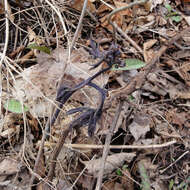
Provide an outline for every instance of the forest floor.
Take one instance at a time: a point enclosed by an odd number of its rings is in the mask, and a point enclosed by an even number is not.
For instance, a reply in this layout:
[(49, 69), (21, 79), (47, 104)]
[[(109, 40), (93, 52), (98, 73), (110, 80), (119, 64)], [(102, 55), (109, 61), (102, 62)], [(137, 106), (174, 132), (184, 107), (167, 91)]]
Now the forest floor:
[(0, 0), (0, 70), (1, 74), (0, 87), (1, 98), (0, 131), (0, 190), (23, 190), (28, 189), (83, 190), (127, 190), (190, 190), (190, 0), (184, 0), (58, 0)]

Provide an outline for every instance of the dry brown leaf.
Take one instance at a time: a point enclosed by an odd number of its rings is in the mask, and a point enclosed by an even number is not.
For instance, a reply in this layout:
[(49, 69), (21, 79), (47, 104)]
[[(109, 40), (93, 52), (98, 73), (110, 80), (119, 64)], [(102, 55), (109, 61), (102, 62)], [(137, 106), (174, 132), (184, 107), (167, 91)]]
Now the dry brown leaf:
[[(117, 13), (112, 16), (111, 21), (116, 23), (118, 26), (122, 28), (123, 27), (124, 17), (125, 16), (132, 17), (132, 13), (131, 9), (128, 9), (121, 11)], [(100, 19), (101, 23), (101, 26), (106, 28), (111, 31), (114, 29), (112, 27), (109, 23), (108, 25), (108, 21), (107, 19), (108, 15), (106, 15)], [(118, 8), (123, 7), (128, 5), (128, 3), (120, 2), (118, 1), (114, 1), (114, 3), (117, 9)], [(99, 11), (107, 10), (107, 9), (104, 5)]]
[(145, 51), (151, 48), (157, 41), (157, 39), (153, 39), (149, 40), (143, 44), (144, 51)]
[[(132, 17), (132, 13), (131, 9), (128, 9), (118, 12), (118, 15), (124, 16), (128, 16)], [(119, 8), (127, 6), (129, 3), (121, 2), (117, 0), (114, 0), (114, 5), (115, 3), (116, 8)]]
[[(188, 62), (184, 62), (183, 60), (182, 64), (179, 60), (178, 62), (171, 59), (169, 59), (166, 64), (167, 64), (173, 68), (185, 82), (190, 88), (190, 64), (188, 60)], [(174, 55), (176, 55), (176, 56), (184, 58), (182, 57), (185, 56), (188, 52), (189, 51), (182, 53), (182, 51), (180, 56), (179, 53)]]
[(143, 49), (144, 53), (143, 51), (145, 62), (149, 62), (152, 58), (152, 56), (153, 58), (155, 53), (154, 50), (150, 49), (157, 41), (156, 39), (152, 39), (148, 41), (143, 44)]
[(100, 14), (104, 12), (104, 11), (108, 11), (113, 10), (111, 8), (104, 4), (101, 4), (97, 11), (99, 15)]
[[(106, 28), (110, 31), (114, 30), (113, 29), (113, 27), (109, 24), (107, 19), (107, 15), (106, 15), (100, 19), (101, 25), (102, 27)], [(111, 20), (117, 23), (119, 27), (120, 25), (121, 27), (121, 18), (117, 17), (114, 15), (113, 15)], [(118, 19), (120, 20), (117, 20)]]
[(167, 36), (171, 38), (175, 36), (177, 33), (177, 32), (173, 30), (169, 30), (169, 29), (165, 31)]
[[(31, 176), (29, 173), (29, 172), (26, 168), (22, 167), (22, 169), (20, 164), (18, 164), (17, 167), (19, 171), (14, 170), (17, 172), (12, 174), (11, 173), (8, 177), (7, 175), (8, 178), (5, 182), (5, 180), (2, 182), (0, 182), (0, 187), (1, 187), (0, 189), (3, 190), (8, 190), (19, 189), (17, 190), (25, 189), (27, 189), (25, 188), (29, 186), (29, 183)], [(9, 164), (7, 167), (8, 170), (9, 166)], [(9, 163), (10, 165), (12, 164), (10, 163)], [(1, 177), (0, 177), (1, 178), (2, 178), (2, 174)], [(1, 179), (0, 179), (0, 181), (2, 181)], [(14, 160), (13, 161), (14, 163)], [(16, 168), (16, 165), (15, 166)]]
[[(162, 96), (164, 96), (168, 93), (171, 99), (178, 99), (176, 98), (189, 99), (190, 97), (190, 87), (185, 86), (184, 84), (174, 78), (170, 76), (166, 76), (168, 75), (166, 74), (163, 75), (161, 72), (157, 71), (159, 72), (149, 73), (147, 77), (147, 78), (150, 83), (147, 83), (147, 81), (143, 87), (143, 89), (153, 92)], [(169, 63), (168, 61), (167, 63)]]
[(144, 7), (147, 12), (153, 11), (152, 10), (152, 4), (153, 4), (152, 0), (147, 1), (145, 4), (144, 2)]
[(185, 88), (181, 86), (173, 85), (174, 86), (170, 86), (168, 90), (167, 88), (167, 90), (170, 96), (170, 98), (175, 99), (179, 98), (184, 99), (190, 99), (190, 88)]
[[(125, 161), (129, 162), (137, 155), (134, 153), (118, 153), (120, 154), (115, 154), (107, 157), (105, 164), (104, 173), (105, 174), (110, 174), (111, 172), (119, 167), (123, 166), (122, 165)], [(88, 173), (92, 174), (97, 177), (99, 171), (101, 167), (102, 161), (101, 157), (100, 159), (93, 160), (89, 161), (83, 161), (88, 171)]]
[[(70, 4), (72, 8), (77, 9), (75, 10), (81, 11), (83, 7), (84, 1), (85, 0), (73, 0)], [(87, 6), (88, 10), (91, 12), (96, 12), (96, 8), (95, 7), (93, 3), (92, 5), (92, 1), (88, 1)]]
[(7, 129), (2, 131), (0, 134), (1, 137), (7, 138), (13, 136), (14, 134), (18, 134), (20, 131), (20, 125), (15, 125), (14, 127), (10, 128)]
[(146, 16), (142, 16), (138, 17), (138, 18), (135, 23), (136, 24), (144, 27), (144, 25), (148, 26), (149, 27), (153, 26), (155, 22), (155, 16), (152, 14), (150, 14)]
[(188, 86), (190, 87), (190, 62), (183, 62), (179, 68), (178, 71), (178, 73)]
[(151, 99), (155, 99), (155, 96), (154, 96), (147, 92), (147, 91), (153, 92), (159, 95), (164, 97), (165, 96), (166, 96), (168, 92), (164, 88), (160, 88), (160, 86), (154, 85), (148, 82), (146, 82), (142, 88), (142, 89), (146, 91), (146, 92), (143, 92), (144, 97), (145, 96), (149, 96)]
[(4, 116), (6, 117), (4, 117), (2, 122), (0, 122), (0, 126), (1, 130), (0, 135), (1, 136), (5, 138), (12, 137), (14, 135), (19, 135), (20, 131), (20, 126), (19, 124), (15, 125), (15, 123), (20, 123), (20, 122), (22, 118), (22, 116), (18, 114), (13, 113), (9, 113)]
[(185, 16), (184, 14), (183, 18), (184, 17), (188, 25), (190, 26), (190, 16)]
[(131, 176), (127, 169), (125, 170), (122, 169), (122, 176), (117, 176), (116, 174), (116, 177), (112, 178), (105, 182), (104, 183), (102, 189), (103, 190), (109, 190), (107, 189), (114, 190), (120, 190), (118, 189), (125, 190), (134, 190), (133, 183), (134, 182), (130, 179), (131, 177)]
[(173, 52), (173, 57), (175, 57), (175, 59), (188, 58), (190, 58), (190, 50), (180, 50), (182, 51), (178, 51), (174, 53)]
[(188, 32), (182, 36), (183, 40), (184, 40), (186, 45), (189, 46), (190, 46), (190, 32)]
[(149, 50), (144, 51), (144, 58), (146, 63), (150, 62), (153, 56), (154, 57), (156, 53), (153, 49), (151, 49)]
[(16, 160), (9, 157), (6, 158), (2, 161), (0, 163), (0, 176), (6, 176), (15, 174), (20, 171), (22, 164)]
[(160, 16), (156, 17), (156, 18), (158, 25), (163, 27), (163, 26), (167, 24), (167, 20), (161, 16)]
[(189, 128), (190, 126), (189, 122), (188, 122), (190, 119), (190, 117), (189, 113), (184, 112), (178, 113), (177, 114), (177, 109), (172, 109), (174, 110), (170, 110), (166, 113), (166, 117), (167, 121), (173, 124), (175, 124), (179, 126), (181, 129), (184, 126)]
[(148, 131), (150, 131), (150, 118), (145, 114), (139, 113), (134, 116), (134, 121), (128, 126), (129, 130), (135, 139), (136, 141), (140, 138), (145, 136)]

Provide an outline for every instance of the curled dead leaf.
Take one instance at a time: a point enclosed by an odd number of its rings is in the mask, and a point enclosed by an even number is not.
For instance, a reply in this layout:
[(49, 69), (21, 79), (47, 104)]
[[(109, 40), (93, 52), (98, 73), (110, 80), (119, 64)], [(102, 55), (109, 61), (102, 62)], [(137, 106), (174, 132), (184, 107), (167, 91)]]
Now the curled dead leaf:
[[(122, 165), (125, 161), (130, 163), (131, 161), (136, 155), (135, 153), (119, 153), (107, 157), (104, 170), (104, 174), (108, 174), (119, 167), (123, 166)], [(97, 177), (99, 171), (101, 167), (102, 161), (101, 157), (100, 159), (93, 160), (89, 161), (83, 161), (83, 165), (84, 163), (88, 171), (88, 173), (92, 174)]]
[(148, 131), (150, 131), (150, 117), (149, 119), (148, 115), (144, 114), (137, 114), (134, 116), (134, 120), (129, 126), (129, 130), (135, 139), (136, 141), (140, 138), (145, 136)]
[(0, 173), (1, 177), (3, 175), (7, 176), (8, 175), (12, 175), (20, 171), (22, 165), (16, 160), (8, 157), (6, 158), (2, 161), (1, 160), (0, 167)]

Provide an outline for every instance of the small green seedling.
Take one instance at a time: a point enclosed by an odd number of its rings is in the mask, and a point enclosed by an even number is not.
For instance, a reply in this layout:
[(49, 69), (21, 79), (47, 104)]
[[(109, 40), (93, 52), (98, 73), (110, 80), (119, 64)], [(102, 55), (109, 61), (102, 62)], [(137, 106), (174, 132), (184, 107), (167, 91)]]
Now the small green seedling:
[(149, 176), (147, 174), (146, 168), (145, 168), (143, 163), (141, 162), (140, 161), (138, 165), (140, 176), (141, 174), (141, 189), (144, 190), (151, 190), (150, 181)]
[(26, 47), (30, 49), (35, 49), (41, 51), (45, 53), (50, 54), (51, 52), (49, 48), (45, 46), (40, 46), (34, 43), (35, 44), (31, 44)]
[(165, 8), (167, 8), (168, 12), (168, 14), (166, 16), (167, 19), (170, 18), (174, 21), (178, 23), (179, 22), (180, 22), (182, 18), (181, 17), (178, 12), (172, 10), (172, 8), (169, 4), (165, 4)]
[(125, 64), (124, 66), (120, 67), (119, 68), (116, 64), (112, 66), (114, 67), (112, 69), (113, 71), (122, 70), (132, 70), (141, 68), (145, 66), (147, 64), (142, 61), (137, 59), (126, 59)]
[(128, 98), (130, 102), (132, 102), (136, 99), (131, 95), (129, 95)]
[(125, 164), (122, 166), (122, 170), (119, 168), (116, 170), (116, 174), (119, 176), (123, 176), (122, 171), (123, 171), (127, 169), (128, 167), (129, 166)]
[(29, 110), (24, 104), (22, 107), (22, 105), (19, 101), (14, 99), (11, 99), (9, 100), (3, 105), (5, 109), (11, 112), (21, 114), (19, 113), (23, 113), (23, 111), (26, 112)]
[(173, 190), (172, 189), (174, 185), (174, 181), (175, 180), (171, 179), (169, 185), (169, 190)]
[(116, 171), (116, 173), (118, 176), (122, 176), (122, 172), (120, 168), (119, 167)]

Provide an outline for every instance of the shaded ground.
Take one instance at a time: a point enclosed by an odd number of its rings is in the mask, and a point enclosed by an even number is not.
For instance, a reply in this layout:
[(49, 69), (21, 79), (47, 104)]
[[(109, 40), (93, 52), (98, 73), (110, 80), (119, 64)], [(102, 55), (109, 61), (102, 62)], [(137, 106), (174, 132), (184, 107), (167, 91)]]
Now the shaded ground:
[[(0, 189), (97, 189), (113, 189), (174, 190), (179, 189), (190, 190), (190, 71), (190, 8), (189, 1), (181, 0), (169, 1), (159, 0), (137, 3), (133, 2), (133, 6), (126, 8), (131, 1), (88, 1), (87, 8), (82, 5), (87, 1), (80, 0), (62, 1), (18, 1), (0, 1), (0, 21), (1, 97), (0, 144)], [(83, 8), (86, 14), (81, 17)], [(92, 66), (99, 63), (96, 68)]]

